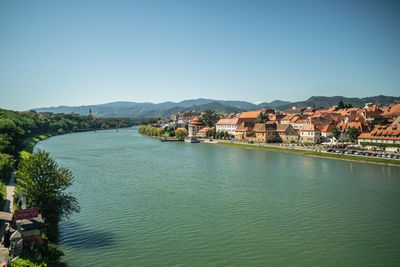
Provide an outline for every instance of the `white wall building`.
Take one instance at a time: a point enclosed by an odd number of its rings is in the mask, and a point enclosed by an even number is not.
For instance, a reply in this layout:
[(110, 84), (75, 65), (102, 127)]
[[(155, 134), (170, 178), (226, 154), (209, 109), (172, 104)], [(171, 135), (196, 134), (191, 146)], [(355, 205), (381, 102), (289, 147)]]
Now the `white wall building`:
[(223, 118), (225, 119), (220, 119), (216, 124), (216, 131), (219, 132), (227, 132), (230, 134), (234, 135), (235, 133), (236, 128), (240, 125), (238, 123), (239, 119), (240, 118)]

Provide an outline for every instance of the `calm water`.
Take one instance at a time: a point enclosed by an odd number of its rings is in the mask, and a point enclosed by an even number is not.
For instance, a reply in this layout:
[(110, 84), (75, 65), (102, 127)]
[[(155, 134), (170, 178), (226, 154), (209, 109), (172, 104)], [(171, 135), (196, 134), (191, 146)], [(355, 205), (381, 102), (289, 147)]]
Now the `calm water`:
[(136, 128), (118, 131), (112, 130), (64, 135), (41, 141), (36, 148), (48, 150), (59, 163), (71, 169), (75, 176), (75, 183), (71, 190), (81, 203), (81, 213), (73, 216), (70, 221), (61, 223), (61, 245), (71, 266), (273, 266), (281, 265), (304, 266), (390, 266), (400, 265), (400, 168), (314, 158), (290, 154), (202, 144), (162, 143), (157, 140), (139, 135)]

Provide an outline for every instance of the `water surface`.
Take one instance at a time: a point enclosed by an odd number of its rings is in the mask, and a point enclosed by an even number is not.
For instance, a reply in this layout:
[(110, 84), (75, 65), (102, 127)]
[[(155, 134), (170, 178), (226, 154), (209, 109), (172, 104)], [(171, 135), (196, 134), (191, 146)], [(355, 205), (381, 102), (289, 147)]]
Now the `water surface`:
[(169, 143), (139, 135), (136, 127), (117, 131), (112, 130), (71, 134), (51, 138), (38, 143), (36, 147), (47, 150), (62, 165), (70, 168), (76, 178), (71, 190), (81, 204), (81, 212), (60, 225), (61, 245), (66, 255), (65, 259), (72, 266), (272, 266), (280, 265), (307, 266), (392, 266), (400, 264), (400, 168), (308, 157), (300, 155), (203, 144)]

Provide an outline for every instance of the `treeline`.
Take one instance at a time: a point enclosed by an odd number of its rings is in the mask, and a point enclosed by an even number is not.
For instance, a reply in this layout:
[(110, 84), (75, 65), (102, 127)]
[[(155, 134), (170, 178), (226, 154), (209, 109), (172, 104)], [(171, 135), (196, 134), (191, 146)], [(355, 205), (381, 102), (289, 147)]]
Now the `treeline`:
[(149, 125), (141, 125), (139, 128), (139, 133), (144, 135), (156, 137), (168, 136), (169, 137), (175, 137), (182, 140), (186, 137), (188, 136), (188, 131), (185, 129), (177, 128), (179, 129), (175, 130), (172, 128), (168, 128), (166, 129), (153, 126)]
[(144, 119), (114, 118), (96, 118), (74, 114), (61, 114), (41, 115), (33, 111), (27, 112), (18, 112), (4, 109), (0, 109), (0, 177), (3, 182), (10, 174), (14, 160), (18, 157), (19, 152), (25, 148), (25, 141), (32, 137), (45, 134), (60, 134), (78, 131), (100, 129), (119, 128), (128, 127), (141, 123)]
[(218, 131), (218, 132), (214, 129), (212, 130), (208, 130), (205, 137), (207, 138), (211, 138), (220, 139), (229, 140), (233, 138), (235, 136), (225, 131)]
[(144, 135), (160, 137), (165, 133), (165, 129), (152, 126), (141, 125), (138, 130), (140, 134), (144, 134)]

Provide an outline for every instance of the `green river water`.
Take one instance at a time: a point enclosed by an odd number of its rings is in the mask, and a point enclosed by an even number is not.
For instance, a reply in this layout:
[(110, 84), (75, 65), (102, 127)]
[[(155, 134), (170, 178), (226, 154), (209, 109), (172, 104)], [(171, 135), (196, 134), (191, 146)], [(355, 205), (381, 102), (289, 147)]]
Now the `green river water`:
[(136, 127), (117, 131), (111, 130), (71, 134), (55, 137), (42, 141), (35, 147), (48, 151), (62, 165), (71, 169), (76, 179), (71, 191), (81, 204), (81, 212), (72, 216), (71, 220), (60, 223), (60, 244), (66, 255), (65, 260), (72, 266), (400, 266), (400, 168), (394, 167), (307, 157), (300, 155), (212, 145), (163, 142), (138, 134)]

